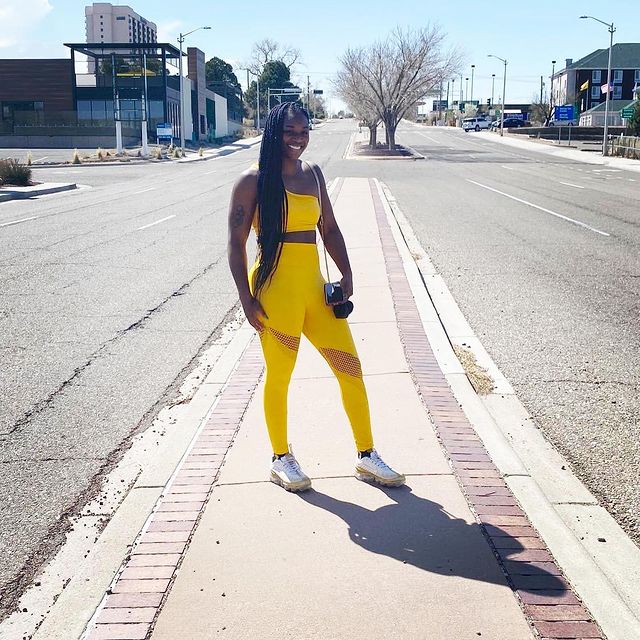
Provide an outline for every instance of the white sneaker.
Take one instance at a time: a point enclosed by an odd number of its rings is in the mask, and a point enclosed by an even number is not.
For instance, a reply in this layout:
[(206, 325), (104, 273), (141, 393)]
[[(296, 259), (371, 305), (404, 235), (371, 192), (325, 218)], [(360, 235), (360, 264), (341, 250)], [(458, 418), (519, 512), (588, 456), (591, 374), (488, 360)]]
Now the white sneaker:
[(272, 461), (270, 476), (271, 481), (281, 486), (285, 489), (293, 492), (307, 490), (311, 485), (311, 481), (302, 470), (299, 464), (291, 452), (286, 454)]
[(372, 450), (369, 456), (359, 457), (356, 464), (356, 477), (361, 480), (366, 481), (372, 481), (387, 486), (399, 486), (405, 484), (405, 476), (397, 472), (391, 468), (383, 461), (375, 450)]

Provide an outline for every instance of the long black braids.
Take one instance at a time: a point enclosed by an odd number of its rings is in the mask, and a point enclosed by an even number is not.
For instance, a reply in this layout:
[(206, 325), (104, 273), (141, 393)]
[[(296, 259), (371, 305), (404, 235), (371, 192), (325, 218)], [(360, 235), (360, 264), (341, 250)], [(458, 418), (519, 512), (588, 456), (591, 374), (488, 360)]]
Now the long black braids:
[(287, 117), (302, 113), (309, 118), (306, 110), (297, 103), (285, 102), (276, 106), (269, 112), (264, 129), (260, 150), (257, 191), (258, 215), (258, 241), (259, 257), (254, 286), (254, 295), (257, 296), (261, 290), (269, 281), (278, 265), (282, 249), (282, 243), (287, 223), (288, 211), (286, 194), (282, 174), (282, 143), (284, 122)]

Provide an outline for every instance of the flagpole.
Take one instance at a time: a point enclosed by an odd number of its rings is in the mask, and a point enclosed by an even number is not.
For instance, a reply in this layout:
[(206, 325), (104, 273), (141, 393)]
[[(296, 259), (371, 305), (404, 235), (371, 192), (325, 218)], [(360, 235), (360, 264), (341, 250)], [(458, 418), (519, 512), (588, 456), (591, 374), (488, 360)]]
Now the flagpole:
[(610, 44), (608, 56), (607, 88), (605, 107), (605, 121), (604, 128), (603, 151), (603, 156), (608, 156), (608, 129), (609, 121), (608, 117), (609, 111), (609, 95), (611, 88), (611, 65), (613, 41), (614, 27), (613, 23), (609, 26), (610, 38)]

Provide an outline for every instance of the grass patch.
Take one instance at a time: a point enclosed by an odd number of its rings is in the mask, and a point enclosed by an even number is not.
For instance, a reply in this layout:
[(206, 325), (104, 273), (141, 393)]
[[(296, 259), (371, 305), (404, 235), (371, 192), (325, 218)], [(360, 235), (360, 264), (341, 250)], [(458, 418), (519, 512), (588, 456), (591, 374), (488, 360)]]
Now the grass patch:
[(453, 345), (454, 351), (475, 391), (479, 395), (489, 395), (495, 387), (493, 379), (488, 374), (486, 369), (482, 367), (478, 364), (474, 353), (468, 347), (459, 345)]
[(5, 159), (0, 161), (0, 184), (19, 186), (29, 186), (31, 183), (32, 170), (29, 166), (20, 163), (14, 159)]

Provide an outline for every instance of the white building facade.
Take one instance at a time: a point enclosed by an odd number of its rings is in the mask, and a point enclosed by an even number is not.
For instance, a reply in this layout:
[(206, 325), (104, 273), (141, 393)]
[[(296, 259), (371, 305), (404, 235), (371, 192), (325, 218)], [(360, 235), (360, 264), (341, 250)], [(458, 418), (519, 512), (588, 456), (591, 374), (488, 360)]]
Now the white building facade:
[(156, 24), (144, 18), (135, 12), (131, 7), (124, 5), (115, 6), (110, 3), (95, 3), (85, 7), (86, 33), (86, 43), (133, 43), (137, 42), (148, 43), (157, 42), (157, 28)]

